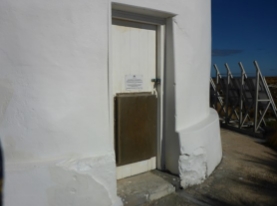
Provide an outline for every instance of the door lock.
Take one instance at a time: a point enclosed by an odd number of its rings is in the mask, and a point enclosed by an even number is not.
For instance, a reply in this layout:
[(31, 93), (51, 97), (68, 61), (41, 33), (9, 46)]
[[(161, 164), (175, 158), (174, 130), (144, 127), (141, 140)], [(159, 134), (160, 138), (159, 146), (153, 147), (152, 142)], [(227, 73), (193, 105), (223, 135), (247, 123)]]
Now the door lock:
[(150, 82), (154, 82), (156, 84), (160, 84), (161, 83), (161, 79), (158, 78), (154, 78), (150, 80), (152, 81)]

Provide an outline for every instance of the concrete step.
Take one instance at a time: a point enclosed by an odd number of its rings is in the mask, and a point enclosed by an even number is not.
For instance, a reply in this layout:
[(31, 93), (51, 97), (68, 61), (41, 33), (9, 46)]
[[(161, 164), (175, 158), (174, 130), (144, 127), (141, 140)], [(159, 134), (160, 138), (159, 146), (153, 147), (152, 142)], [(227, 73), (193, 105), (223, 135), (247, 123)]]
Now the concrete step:
[(155, 170), (153, 171), (134, 176), (118, 180), (117, 187), (118, 194), (122, 199), (124, 205), (133, 206), (141, 205), (168, 195), (173, 193), (180, 188), (180, 181), (179, 177), (166, 173)]

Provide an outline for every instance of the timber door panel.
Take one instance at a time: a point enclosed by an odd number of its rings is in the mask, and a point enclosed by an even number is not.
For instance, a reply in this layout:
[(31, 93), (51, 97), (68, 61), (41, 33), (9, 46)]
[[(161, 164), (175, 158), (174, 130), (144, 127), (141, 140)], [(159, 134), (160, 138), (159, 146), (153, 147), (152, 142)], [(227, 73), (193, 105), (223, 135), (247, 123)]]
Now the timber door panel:
[(156, 77), (156, 31), (157, 27), (155, 25), (151, 25), (134, 22), (117, 20), (113, 20), (112, 31), (112, 49), (113, 83), (113, 88), (114, 94), (118, 93), (131, 92), (131, 91), (126, 89), (125, 81), (126, 79), (126, 75), (141, 75), (143, 79), (143, 89), (132, 90), (132, 92), (153, 92), (153, 84), (151, 81), (151, 79)]
[(150, 158), (156, 156), (157, 146), (156, 147), (157, 141), (157, 99), (155, 95), (149, 94), (144, 94), (138, 93), (136, 94), (122, 94), (117, 95), (116, 100), (116, 109), (117, 113), (116, 126), (116, 143), (117, 165), (119, 166), (140, 161), (149, 159)]

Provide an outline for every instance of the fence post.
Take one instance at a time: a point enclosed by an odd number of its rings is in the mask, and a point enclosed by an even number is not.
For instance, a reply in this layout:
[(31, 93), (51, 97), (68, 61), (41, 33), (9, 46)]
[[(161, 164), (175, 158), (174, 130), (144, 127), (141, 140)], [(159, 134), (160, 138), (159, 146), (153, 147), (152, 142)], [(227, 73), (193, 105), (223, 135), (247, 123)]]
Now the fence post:
[(229, 117), (228, 119), (229, 115), (228, 107), (229, 103), (229, 87), (231, 82), (231, 78), (233, 78), (233, 77), (229, 68), (228, 64), (226, 62), (225, 65), (227, 72), (227, 80), (226, 95), (226, 111), (225, 120), (228, 125), (229, 121)]

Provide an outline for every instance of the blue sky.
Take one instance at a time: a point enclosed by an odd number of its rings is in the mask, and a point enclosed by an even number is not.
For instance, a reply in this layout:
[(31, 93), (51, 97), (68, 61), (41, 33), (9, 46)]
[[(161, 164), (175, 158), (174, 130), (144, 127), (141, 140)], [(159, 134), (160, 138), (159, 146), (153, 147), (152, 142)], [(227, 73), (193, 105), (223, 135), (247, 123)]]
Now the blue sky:
[[(253, 64), (254, 59), (258, 61), (261, 71), (264, 76), (277, 76), (277, 0), (212, 0), (212, 64), (217, 64), (222, 74), (227, 72), (223, 64), (227, 62), (230, 68), (233, 73), (239, 73), (240, 71), (238, 64), (240, 60), (243, 64), (247, 73), (255, 74), (255, 68)], [(212, 75), (214, 74), (214, 70), (212, 66)]]

